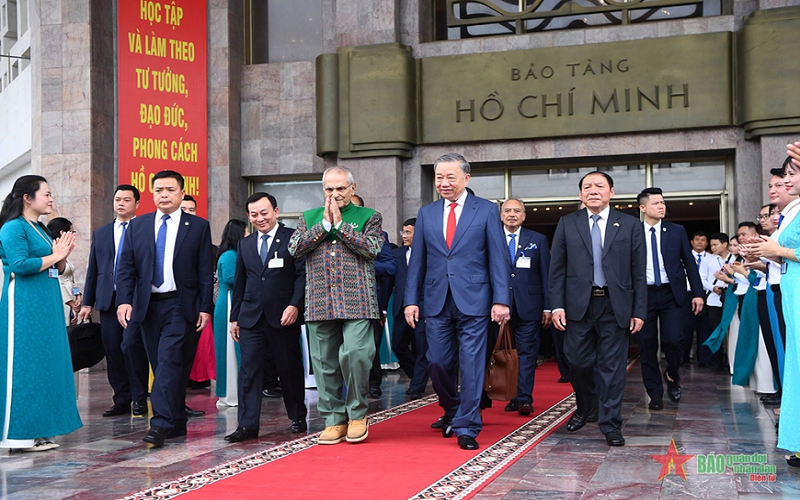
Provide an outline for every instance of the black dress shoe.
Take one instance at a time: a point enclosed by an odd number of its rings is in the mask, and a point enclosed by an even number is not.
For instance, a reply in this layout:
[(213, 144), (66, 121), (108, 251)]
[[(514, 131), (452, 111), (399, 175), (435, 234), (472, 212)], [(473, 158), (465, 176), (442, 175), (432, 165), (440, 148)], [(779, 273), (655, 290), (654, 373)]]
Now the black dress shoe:
[(146, 402), (142, 403), (133, 403), (132, 406), (132, 414), (135, 416), (142, 416), (148, 414), (148, 407)]
[(201, 410), (194, 410), (187, 406), (185, 406), (185, 412), (188, 417), (200, 417), (204, 415), (205, 415), (205, 411)]
[(165, 438), (168, 439), (175, 438), (179, 437), (186, 436), (187, 432), (187, 428), (184, 422), (184, 424), (177, 425), (165, 433)]
[(795, 454), (793, 455), (787, 456), (786, 459), (788, 465), (794, 467), (800, 467), (800, 457), (799, 457)]
[(648, 407), (651, 410), (660, 411), (658, 410), (663, 410), (664, 406), (663, 404), (663, 400), (662, 396), (650, 396), (650, 401)]
[(598, 408), (595, 407), (587, 413), (586, 420), (588, 422), (593, 423), (598, 421)]
[(453, 437), (453, 428), (452, 423), (453, 417), (449, 417), (445, 415), (442, 418), (442, 425), (441, 429), (443, 437), (448, 438)]
[(155, 447), (159, 447), (163, 446), (167, 433), (165, 429), (158, 427), (151, 427), (143, 439), (144, 442), (151, 444)]
[(308, 428), (305, 420), (296, 420), (292, 422), (290, 429), (292, 433), (301, 433), (306, 432)]
[(468, 450), (476, 450), (480, 447), (474, 437), (467, 435), (463, 435), (458, 437), (458, 443), (461, 449)]
[(429, 426), (433, 429), (441, 429), (443, 424), (444, 416), (443, 416)]
[(417, 400), (422, 399), (423, 395), (422, 393), (413, 391), (409, 393), (409, 396), (410, 400)]
[(103, 417), (109, 417), (123, 415), (131, 415), (131, 404), (114, 404), (110, 409), (103, 412)]
[(625, 440), (620, 431), (611, 431), (605, 434), (605, 435), (608, 446), (625, 446)]
[(679, 402), (681, 398), (681, 387), (678, 381), (671, 381), (668, 377), (666, 370), (663, 375), (667, 385), (667, 394), (670, 400), (675, 403)]
[(282, 391), (279, 390), (279, 388), (269, 388), (271, 389), (266, 389), (262, 390), (262, 395), (265, 397), (273, 399), (281, 398), (282, 396)]
[(505, 412), (514, 412), (518, 411), (519, 407), (519, 405), (516, 400), (512, 399), (512, 400), (508, 402), (504, 409)]
[(569, 383), (570, 381), (570, 380), (569, 376), (563, 375), (558, 379), (558, 383)]
[(570, 419), (567, 424), (567, 431), (574, 432), (582, 428), (586, 424), (587, 420), (587, 415), (582, 415), (575, 413)]
[(765, 397), (759, 398), (763, 405), (780, 406), (781, 404), (781, 397), (769, 396)]
[(369, 390), (369, 397), (374, 399), (378, 399), (382, 396), (382, 392), (380, 388), (378, 387), (371, 387)]
[(529, 416), (534, 410), (531, 404), (527, 403), (523, 403), (518, 405), (518, 409), (517, 411), (519, 415), (524, 416)]
[(242, 427), (238, 427), (234, 432), (224, 437), (224, 440), (233, 443), (241, 442), (245, 440), (254, 439), (258, 438), (258, 430), (250, 429), (246, 429)]

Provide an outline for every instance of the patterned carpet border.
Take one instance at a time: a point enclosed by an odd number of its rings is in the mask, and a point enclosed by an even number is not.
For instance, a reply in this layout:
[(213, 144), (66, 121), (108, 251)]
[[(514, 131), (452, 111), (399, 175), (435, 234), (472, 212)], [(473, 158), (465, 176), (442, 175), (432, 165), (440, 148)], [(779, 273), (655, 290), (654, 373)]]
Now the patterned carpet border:
[(575, 396), (571, 394), (523, 425), (470, 460), (411, 498), (411, 500), (432, 499), (441, 499), (456, 500), (465, 498), (488, 481), (527, 451), (543, 437), (562, 424), (576, 407)]
[[(574, 393), (572, 393), (498, 442), (408, 500), (436, 499), (457, 500), (466, 498), (485, 483), (493, 479), (498, 472), (502, 472), (506, 467), (527, 451), (543, 437), (562, 424), (576, 408), (576, 401)], [(627, 360), (626, 370), (629, 371), (636, 362), (637, 357), (632, 357)]]
[[(321, 431), (295, 440), (282, 443), (273, 447), (184, 477), (126, 496), (121, 500), (169, 499), (241, 473), (305, 450), (317, 445), (317, 441)], [(425, 406), (438, 402), (438, 397), (434, 393), (421, 399), (407, 402), (391, 408), (369, 415), (369, 420), (371, 425), (393, 418)]]

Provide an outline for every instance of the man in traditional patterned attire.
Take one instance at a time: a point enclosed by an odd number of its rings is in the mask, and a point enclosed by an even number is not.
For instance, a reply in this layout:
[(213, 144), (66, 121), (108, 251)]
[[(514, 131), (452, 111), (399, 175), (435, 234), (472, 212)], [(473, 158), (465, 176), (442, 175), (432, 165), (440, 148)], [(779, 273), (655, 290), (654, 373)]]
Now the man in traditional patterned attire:
[[(383, 243), (381, 235), (382, 218), (379, 212), (350, 203), (356, 184), (349, 169), (337, 166), (328, 168), (323, 175), (323, 186), (326, 196), (324, 206), (304, 212), (290, 241), (289, 252), (296, 257), (306, 256), (306, 281), (305, 316), (311, 360), (319, 394), (318, 408), (326, 423), (326, 428), (318, 440), (318, 444), (336, 444), (346, 440), (351, 443), (363, 441), (368, 435), (367, 417), (369, 385), (369, 372), (375, 352), (371, 320), (380, 318), (373, 261), (380, 251)], [(343, 397), (343, 385), (347, 387)]]

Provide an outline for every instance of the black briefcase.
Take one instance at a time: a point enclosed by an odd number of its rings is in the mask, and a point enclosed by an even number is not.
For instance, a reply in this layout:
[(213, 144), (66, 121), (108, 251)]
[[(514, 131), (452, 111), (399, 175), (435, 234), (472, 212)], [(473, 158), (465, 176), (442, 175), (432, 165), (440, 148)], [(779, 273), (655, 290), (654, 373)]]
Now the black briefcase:
[(93, 366), (101, 361), (105, 355), (101, 335), (101, 328), (99, 323), (95, 323), (91, 321), (69, 326), (67, 329), (71, 353), (73, 367), (73, 371), (76, 371)]

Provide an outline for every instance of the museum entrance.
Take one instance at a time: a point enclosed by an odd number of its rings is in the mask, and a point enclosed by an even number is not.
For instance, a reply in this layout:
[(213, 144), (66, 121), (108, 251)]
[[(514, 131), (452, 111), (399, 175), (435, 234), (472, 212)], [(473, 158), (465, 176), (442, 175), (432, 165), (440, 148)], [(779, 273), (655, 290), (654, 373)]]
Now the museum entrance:
[(667, 207), (667, 220), (684, 225), (689, 236), (698, 230), (712, 233), (728, 227), (731, 210), (729, 196), (732, 177), (730, 163), (724, 159), (697, 161), (653, 161), (635, 162), (619, 165), (546, 167), (512, 166), (473, 165), (469, 186), (477, 195), (500, 203), (511, 196), (521, 199), (526, 205), (525, 227), (545, 234), (551, 241), (560, 217), (579, 209), (578, 182), (586, 173), (598, 170), (608, 173), (614, 180), (615, 195), (611, 202), (611, 206), (632, 216), (640, 218), (636, 197), (644, 187), (657, 186), (664, 190)]

